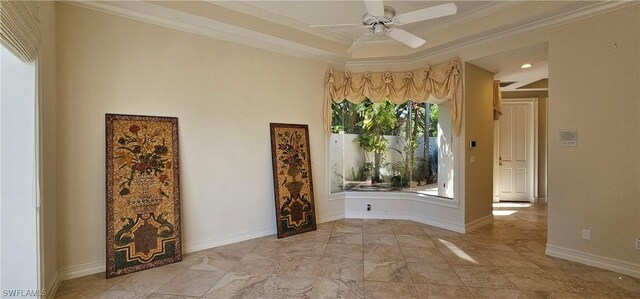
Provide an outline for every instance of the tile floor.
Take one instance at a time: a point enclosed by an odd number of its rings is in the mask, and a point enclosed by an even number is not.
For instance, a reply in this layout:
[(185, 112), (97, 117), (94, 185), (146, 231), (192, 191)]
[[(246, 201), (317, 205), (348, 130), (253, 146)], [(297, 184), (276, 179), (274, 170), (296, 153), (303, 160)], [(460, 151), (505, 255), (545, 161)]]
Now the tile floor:
[(228, 245), (185, 255), (183, 262), (106, 280), (103, 273), (61, 282), (55, 298), (339, 298), (600, 298), (640, 298), (640, 279), (551, 257), (544, 255), (546, 239), (546, 205), (501, 203), (494, 207), (495, 223), (465, 235), (410, 221), (345, 219), (319, 225), (317, 231), (279, 240), (271, 236)]

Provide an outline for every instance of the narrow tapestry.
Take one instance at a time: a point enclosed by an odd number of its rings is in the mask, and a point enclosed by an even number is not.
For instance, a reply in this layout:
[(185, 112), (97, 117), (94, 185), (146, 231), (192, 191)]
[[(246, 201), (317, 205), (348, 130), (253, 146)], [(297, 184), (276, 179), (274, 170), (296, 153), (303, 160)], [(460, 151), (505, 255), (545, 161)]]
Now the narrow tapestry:
[(308, 126), (304, 125), (270, 123), (274, 184), (277, 230), (278, 239), (310, 231), (316, 230), (316, 223), (310, 154)]
[(173, 117), (162, 117), (106, 114), (106, 256), (107, 278), (181, 261), (180, 205), (178, 147), (178, 119)]

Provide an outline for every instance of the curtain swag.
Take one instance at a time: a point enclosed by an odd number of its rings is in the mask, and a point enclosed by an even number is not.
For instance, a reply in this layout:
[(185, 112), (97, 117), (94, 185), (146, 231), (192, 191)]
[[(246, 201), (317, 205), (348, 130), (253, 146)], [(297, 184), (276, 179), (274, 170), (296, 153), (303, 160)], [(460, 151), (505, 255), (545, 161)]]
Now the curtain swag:
[(503, 103), (501, 95), (500, 86), (500, 82), (501, 81), (497, 80), (493, 82), (493, 118), (494, 120), (498, 120), (503, 113)]
[(340, 72), (329, 69), (326, 73), (325, 82), (324, 121), (327, 134), (331, 133), (332, 112), (331, 107), (332, 101), (339, 102), (346, 100), (352, 103), (359, 103), (368, 98), (374, 103), (381, 102), (387, 99), (397, 104), (412, 100), (418, 102), (425, 102), (429, 99), (440, 102), (448, 100), (452, 101), (451, 118), (455, 135), (459, 135), (462, 121), (462, 104), (463, 98), (461, 78), (462, 74), (461, 64), (459, 58), (448, 62), (413, 71), (403, 72), (382, 72), (376, 73), (370, 72), (360, 73)]
[(8, 49), (23, 61), (28, 62), (33, 61), (37, 58), (40, 45), (40, 37), (39, 22), (36, 13), (37, 10), (35, 2), (23, 1), (10, 1), (2, 0), (0, 3), (0, 42)]

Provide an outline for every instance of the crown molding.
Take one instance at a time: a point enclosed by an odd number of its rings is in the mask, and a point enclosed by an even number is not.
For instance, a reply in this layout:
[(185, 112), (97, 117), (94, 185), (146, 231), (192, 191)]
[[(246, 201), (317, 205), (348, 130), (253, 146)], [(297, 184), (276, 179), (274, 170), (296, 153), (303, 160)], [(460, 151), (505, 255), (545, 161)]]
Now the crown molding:
[(309, 25), (291, 18), (277, 14), (242, 1), (227, 1), (205, 0), (207, 2), (213, 3), (216, 5), (259, 18), (304, 32), (322, 38), (347, 45), (353, 42), (351, 39), (335, 33), (322, 29), (309, 27)]
[[(551, 17), (512, 28), (489, 34), (467, 38), (442, 46), (399, 57), (388, 58), (354, 59), (348, 58), (347, 53), (341, 55), (292, 41), (206, 18), (192, 15), (143, 1), (127, 2), (68, 1), (62, 1), (68, 4), (161, 26), (223, 40), (290, 56), (342, 66), (351, 71), (364, 71), (372, 68), (399, 69), (413, 69), (417, 65), (424, 65), (428, 62), (442, 61), (455, 57), (458, 52), (474, 47), (482, 46), (521, 35), (533, 33), (567, 24), (600, 14), (640, 4), (633, 1), (614, 1), (600, 2), (557, 16)], [(464, 17), (467, 21), (489, 15), (514, 4), (510, 3), (502, 3), (468, 13)], [(295, 21), (283, 19), (279, 24), (296, 26)], [(373, 40), (374, 46), (383, 46), (387, 43), (382, 40)], [(234, 5), (224, 4), (231, 9)]]
[(340, 55), (288, 40), (210, 19), (189, 14), (142, 1), (122, 2), (74, 1), (61, 1), (64, 3), (97, 11), (182, 31), (210, 37), (290, 56), (333, 64), (343, 65), (347, 59), (346, 55)]
[(570, 12), (505, 30), (491, 34), (471, 38), (461, 42), (457, 42), (435, 49), (430, 49), (402, 57), (396, 57), (392, 59), (382, 59), (378, 58), (350, 60), (346, 62), (345, 69), (354, 72), (360, 72), (371, 70), (371, 68), (382, 69), (393, 69), (397, 70), (414, 69), (416, 65), (425, 65), (430, 62), (439, 61), (444, 61), (456, 57), (459, 52), (472, 48), (486, 45), (518, 36), (526, 34), (534, 33), (572, 23), (594, 16), (640, 4), (640, 2), (626, 1), (609, 1), (607, 2), (601, 2)]
[[(498, 1), (481, 7), (471, 11), (461, 14), (457, 17), (448, 21), (440, 23), (412, 33), (422, 37), (424, 37), (437, 31), (442, 30), (447, 27), (460, 25), (474, 21), (491, 15), (507, 8), (517, 5), (518, 1)], [(387, 38), (383, 40), (367, 41), (358, 46), (362, 48), (371, 47), (376, 47), (382, 45), (401, 45), (403, 44), (391, 38)]]
[[(296, 20), (282, 15), (277, 14), (248, 3), (241, 1), (227, 1), (205, 0), (208, 2), (246, 14), (306, 32), (313, 35), (340, 43), (351, 44), (351, 47), (361, 48), (372, 47), (377, 47), (381, 45), (402, 45), (402, 43), (387, 37), (360, 41), (337, 34), (325, 29), (315, 28), (310, 28), (308, 24)], [(467, 23), (490, 15), (512, 6), (517, 5), (518, 1), (497, 1), (482, 6), (471, 11), (460, 14), (455, 18), (429, 27), (414, 33), (420, 36), (424, 36), (452, 25), (457, 25)]]
[[(432, 33), (447, 27), (460, 25), (474, 21), (491, 15), (507, 8), (517, 5), (518, 1), (498, 1), (481, 7), (471, 11), (467, 12), (452, 20), (438, 24), (434, 26), (430, 26), (424, 30), (412, 33), (418, 36), (423, 37), (427, 36)], [(402, 43), (391, 38), (386, 37), (384, 38), (377, 38), (363, 41), (353, 40), (351, 48), (360, 50), (370, 48), (376, 48), (380, 46), (394, 46), (403, 45)]]
[(427, 35), (436, 31), (441, 30), (445, 27), (464, 24), (492, 15), (510, 7), (518, 5), (518, 1), (496, 1), (484, 6), (468, 12), (461, 14), (460, 16), (450, 20), (450, 21), (440, 23), (429, 27), (414, 34), (423, 35)]

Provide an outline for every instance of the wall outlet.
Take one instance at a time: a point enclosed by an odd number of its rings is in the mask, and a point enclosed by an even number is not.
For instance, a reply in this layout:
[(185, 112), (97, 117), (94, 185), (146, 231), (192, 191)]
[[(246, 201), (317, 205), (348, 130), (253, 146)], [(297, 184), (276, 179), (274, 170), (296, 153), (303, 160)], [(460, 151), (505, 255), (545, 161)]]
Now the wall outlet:
[(367, 211), (371, 211), (371, 204), (369, 203), (366, 204), (366, 209)]
[(640, 238), (639, 238), (635, 240), (635, 250), (636, 250), (640, 251)]
[(583, 229), (582, 232), (582, 239), (587, 240), (591, 240), (591, 230)]

